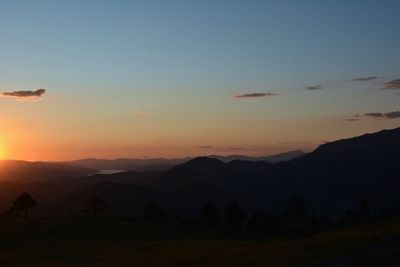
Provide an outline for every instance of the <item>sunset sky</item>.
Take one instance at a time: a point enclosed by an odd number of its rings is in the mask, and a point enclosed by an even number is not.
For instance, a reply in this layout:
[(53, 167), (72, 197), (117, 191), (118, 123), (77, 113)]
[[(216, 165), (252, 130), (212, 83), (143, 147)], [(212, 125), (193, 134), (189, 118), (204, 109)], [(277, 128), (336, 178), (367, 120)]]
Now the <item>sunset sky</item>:
[(177, 157), (214, 154), (266, 155), (297, 149), (308, 151), (327, 141), (400, 126), (400, 0), (367, 1), (325, 1), (187, 0), (97, 1), (93, 0), (65, 1), (0, 1), (0, 158), (39, 160), (65, 160), (91, 157), (106, 158), (129, 157)]

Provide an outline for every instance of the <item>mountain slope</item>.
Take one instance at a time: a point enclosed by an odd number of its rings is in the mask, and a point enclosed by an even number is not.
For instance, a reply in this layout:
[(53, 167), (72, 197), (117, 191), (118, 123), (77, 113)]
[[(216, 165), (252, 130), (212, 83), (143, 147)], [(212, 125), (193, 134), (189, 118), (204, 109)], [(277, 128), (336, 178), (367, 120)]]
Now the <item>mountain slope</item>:
[[(148, 159), (115, 159), (113, 160), (88, 158), (90, 159), (85, 159), (67, 162), (63, 163), (73, 166), (78, 166), (100, 170), (109, 170), (113, 169), (116, 170), (139, 171), (164, 171), (178, 165), (183, 164), (193, 159), (194, 158), (166, 159), (162, 158)], [(273, 163), (288, 161), (292, 159), (297, 158), (305, 154), (302, 150), (296, 150), (269, 156), (253, 157), (241, 155), (231, 155), (227, 156), (213, 155), (206, 156), (209, 158), (214, 158), (224, 162), (229, 162), (234, 160), (255, 161), (263, 161)]]
[(288, 198), (296, 193), (304, 198), (310, 212), (339, 216), (347, 209), (357, 210), (360, 199), (367, 199), (374, 211), (393, 210), (400, 206), (400, 196), (397, 191), (400, 186), (400, 159), (399, 155), (400, 147), (400, 128), (353, 138), (335, 141), (321, 146), (311, 153), (294, 160), (273, 165), (262, 162), (235, 161), (227, 163), (214, 159), (200, 158), (175, 167), (163, 174), (156, 182), (156, 187), (167, 192), (173, 193), (174, 197), (186, 206), (185, 211), (192, 204), (194, 209), (198, 209), (199, 203), (211, 200), (223, 205), (232, 200), (238, 200), (250, 210), (267, 209), (272, 212), (283, 212)]
[(77, 166), (71, 166), (57, 163), (37, 162), (33, 162), (10, 160), (2, 160), (0, 163), (0, 181), (12, 180), (19, 181), (27, 181), (44, 180), (64, 178), (69, 178), (86, 176), (95, 172), (93, 169), (86, 168)]

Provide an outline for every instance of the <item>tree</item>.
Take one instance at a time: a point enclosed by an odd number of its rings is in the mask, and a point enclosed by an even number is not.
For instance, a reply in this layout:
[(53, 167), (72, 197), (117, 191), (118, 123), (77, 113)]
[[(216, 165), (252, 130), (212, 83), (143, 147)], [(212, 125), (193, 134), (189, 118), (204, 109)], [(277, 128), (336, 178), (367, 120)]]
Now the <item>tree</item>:
[(212, 203), (208, 203), (202, 208), (201, 212), (201, 216), (203, 221), (207, 226), (212, 227), (218, 227), (220, 222), (220, 216), (221, 218), (220, 212), (216, 206)]
[(87, 202), (87, 206), (85, 210), (84, 211), (90, 214), (96, 215), (100, 213), (105, 212), (107, 209), (107, 205), (102, 199), (98, 198), (93, 198)]
[(24, 193), (17, 197), (13, 204), (13, 205), (6, 213), (9, 215), (16, 217), (23, 217), (27, 222), (28, 218), (28, 214), (29, 210), (37, 205), (37, 201), (34, 199), (32, 197), (29, 193), (25, 192)]
[(245, 209), (240, 206), (237, 202), (231, 202), (226, 206), (224, 215), (225, 217), (225, 225), (229, 228), (236, 230), (242, 230), (245, 224), (248, 215)]
[(152, 222), (156, 222), (158, 223), (167, 221), (167, 216), (166, 212), (162, 209), (159, 208), (154, 202), (150, 202), (145, 208), (143, 211), (141, 218), (144, 220)]

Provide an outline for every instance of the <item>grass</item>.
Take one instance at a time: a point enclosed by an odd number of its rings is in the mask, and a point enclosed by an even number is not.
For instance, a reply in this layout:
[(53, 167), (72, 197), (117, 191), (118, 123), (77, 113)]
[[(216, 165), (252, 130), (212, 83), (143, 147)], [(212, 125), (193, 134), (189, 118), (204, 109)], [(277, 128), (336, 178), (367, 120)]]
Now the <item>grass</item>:
[(334, 230), (303, 238), (281, 238), (269, 240), (252, 236), (234, 236), (198, 228), (167, 226), (158, 226), (112, 219), (64, 218), (51, 218), (24, 223), (0, 225), (0, 266), (55, 266), (186, 266), (297, 266), (301, 267), (312, 266), (399, 266), (400, 258), (400, 247), (393, 241), (400, 236), (400, 220), (394, 219), (379, 223), (362, 225), (356, 228)]

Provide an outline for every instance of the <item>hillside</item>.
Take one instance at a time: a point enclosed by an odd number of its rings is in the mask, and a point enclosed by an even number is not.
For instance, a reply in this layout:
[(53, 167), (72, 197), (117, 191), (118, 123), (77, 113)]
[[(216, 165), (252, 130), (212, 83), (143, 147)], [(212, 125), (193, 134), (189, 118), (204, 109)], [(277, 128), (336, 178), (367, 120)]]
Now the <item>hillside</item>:
[(0, 163), (0, 181), (8, 181), (12, 180), (17, 181), (29, 181), (48, 180), (66, 178), (81, 177), (89, 175), (95, 173), (95, 170), (89, 168), (77, 166), (72, 166), (58, 163), (38, 162), (33, 162), (10, 160), (2, 160)]

